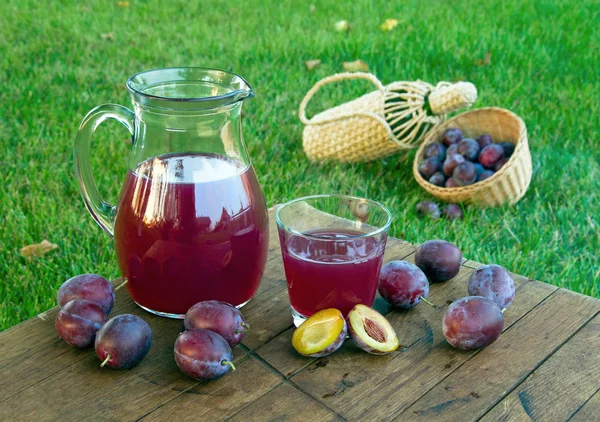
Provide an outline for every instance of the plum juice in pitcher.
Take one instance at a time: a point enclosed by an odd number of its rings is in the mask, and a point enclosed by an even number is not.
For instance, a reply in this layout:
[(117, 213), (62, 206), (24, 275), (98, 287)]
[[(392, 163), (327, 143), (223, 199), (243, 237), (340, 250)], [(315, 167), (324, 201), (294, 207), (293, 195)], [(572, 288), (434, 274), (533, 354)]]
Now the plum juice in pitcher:
[(140, 164), (135, 171), (128, 172), (119, 204), (114, 233), (116, 250), (121, 271), (128, 280), (127, 288), (135, 301), (145, 308), (160, 309), (172, 314), (183, 314), (194, 304), (202, 300), (217, 299), (236, 305), (244, 304), (252, 297), (258, 287), (263, 271), (268, 244), (267, 219), (262, 206), (264, 200), (252, 168), (232, 159), (212, 154), (176, 154), (152, 158)]
[[(242, 130), (242, 104), (255, 93), (245, 80), (234, 73), (212, 69), (183, 67), (150, 70), (138, 73), (127, 80), (134, 111), (116, 104), (105, 104), (92, 109), (84, 118), (79, 128), (74, 146), (76, 174), (86, 207), (94, 219), (114, 240), (117, 263), (126, 282), (125, 286), (135, 302), (145, 310), (161, 316), (182, 319), (192, 305), (204, 300), (218, 300), (242, 307), (257, 291), (265, 266), (268, 248), (268, 213), (264, 197), (245, 146)], [(113, 119), (124, 125), (132, 136), (124, 185), (117, 206), (104, 201), (97, 189), (91, 169), (90, 144), (97, 128), (107, 119)]]

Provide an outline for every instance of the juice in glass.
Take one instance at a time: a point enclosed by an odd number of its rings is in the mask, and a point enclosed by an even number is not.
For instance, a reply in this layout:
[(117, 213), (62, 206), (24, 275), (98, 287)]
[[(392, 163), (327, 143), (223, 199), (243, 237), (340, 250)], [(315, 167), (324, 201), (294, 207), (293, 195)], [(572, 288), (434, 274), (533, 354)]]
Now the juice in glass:
[(301, 235), (293, 235), (288, 238), (280, 236), (284, 264), (290, 302), (292, 309), (306, 318), (321, 309), (334, 308), (339, 310), (346, 316), (353, 307), (359, 303), (371, 306), (375, 298), (382, 261), (385, 242), (373, 237), (361, 237), (366, 234), (358, 230), (347, 228), (321, 228), (307, 231)]

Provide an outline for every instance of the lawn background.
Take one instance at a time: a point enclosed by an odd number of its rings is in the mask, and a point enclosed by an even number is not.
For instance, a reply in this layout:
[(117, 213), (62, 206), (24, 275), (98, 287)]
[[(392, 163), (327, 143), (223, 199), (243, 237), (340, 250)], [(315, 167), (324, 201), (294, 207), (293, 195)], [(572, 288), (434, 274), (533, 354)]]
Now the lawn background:
[[(7, 328), (54, 305), (56, 288), (66, 279), (78, 273), (96, 272), (112, 278), (119, 275), (111, 239), (96, 226), (84, 207), (73, 173), (72, 146), (77, 126), (87, 111), (102, 103), (130, 104), (124, 84), (129, 75), (145, 69), (173, 66), (203, 66), (233, 70), (248, 79), (258, 95), (245, 105), (244, 135), (269, 206), (307, 193), (343, 192), (379, 200), (391, 209), (395, 217), (391, 234), (415, 243), (439, 237), (456, 243), (468, 258), (482, 262), (495, 262), (523, 275), (598, 297), (600, 226), (599, 76), (598, 71), (600, 9), (594, 0), (535, 1), (419, 1), (371, 2), (315, 1), (311, 12), (310, 2), (249, 0), (241, 3), (218, 1), (130, 1), (128, 6), (114, 1), (2, 1), (0, 11), (0, 329)], [(480, 89), (476, 107), (493, 105), (509, 108), (524, 118), (528, 128), (534, 173), (529, 193), (516, 206), (484, 210), (467, 208), (464, 222), (418, 220), (413, 205), (427, 196), (411, 177), (412, 152), (365, 165), (309, 164), (301, 149), (302, 127), (295, 114), (302, 96), (318, 79), (342, 70), (342, 62), (363, 59), (383, 82), (420, 79), (435, 83), (441, 80), (470, 80)], [(116, 202), (125, 173), (128, 150), (126, 129), (111, 121), (100, 128), (92, 148), (94, 173), (101, 192), (109, 202)], [(323, 91), (311, 109), (312, 113), (369, 91), (367, 82), (347, 82)], [(47, 239), (59, 245), (59, 249), (29, 262), (18, 254), (21, 247)], [(347, 34), (334, 31), (334, 22), (346, 18), (352, 28)], [(378, 28), (387, 17), (401, 22), (391, 33)], [(321, 59), (322, 65), (310, 73), (302, 64), (309, 59)], [(479, 62), (489, 50), (492, 63), (483, 67)]]

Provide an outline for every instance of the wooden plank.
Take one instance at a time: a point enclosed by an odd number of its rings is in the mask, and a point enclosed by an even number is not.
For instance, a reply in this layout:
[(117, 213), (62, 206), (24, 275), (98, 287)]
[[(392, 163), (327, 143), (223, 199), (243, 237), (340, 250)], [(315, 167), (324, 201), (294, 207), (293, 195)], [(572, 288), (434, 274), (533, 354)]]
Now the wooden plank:
[(592, 298), (560, 289), (508, 330), (491, 346), (482, 350), (444, 380), (429, 391), (399, 416), (397, 420), (476, 420), (482, 416), (535, 369), (543, 361), (600, 311), (600, 302)]
[(577, 411), (569, 421), (570, 422), (588, 422), (600, 419), (600, 389)]
[(492, 421), (545, 420), (559, 421), (566, 420), (576, 412), (600, 387), (600, 322), (600, 316), (596, 316), (535, 371), (529, 377), (485, 415), (484, 421)]
[(238, 366), (236, 371), (229, 373), (217, 381), (197, 384), (155, 410), (147, 414), (142, 420), (146, 422), (153, 421), (178, 420), (220, 420), (232, 416), (281, 383), (282, 379), (272, 371), (268, 369), (255, 358), (248, 356)]
[[(19, 389), (0, 403), (0, 420), (52, 420), (58, 418), (83, 419), (93, 415), (101, 415), (105, 418), (118, 420), (138, 418), (197, 383), (179, 370), (173, 358), (173, 345), (182, 328), (182, 322), (152, 315), (137, 307), (126, 292), (118, 290), (115, 316), (123, 311), (137, 315), (147, 321), (153, 332), (153, 344), (147, 356), (134, 368), (127, 370), (115, 370), (99, 367), (100, 363), (93, 350), (77, 351), (79, 359), (67, 361), (74, 348), (61, 341), (56, 344), (56, 349), (63, 351), (60, 362), (48, 362), (44, 356), (35, 351), (37, 363), (25, 355), (27, 372), (18, 366), (14, 371), (9, 367), (2, 370), (3, 378), (7, 375), (19, 385)], [(47, 321), (49, 325), (39, 328), (40, 342), (49, 337), (55, 337), (54, 327)], [(38, 367), (42, 368), (46, 365), (53, 365), (47, 376), (40, 378), (29, 372)], [(239, 346), (234, 349), (234, 358), (236, 362), (247, 353)], [(15, 337), (2, 335), (4, 341), (12, 341)], [(28, 335), (20, 329), (15, 331), (17, 336)], [(23, 374), (24, 382), (19, 382), (19, 373)]]
[[(290, 377), (295, 373), (314, 362), (316, 359), (304, 357), (295, 352), (291, 345), (291, 337), (295, 327), (291, 327), (257, 350), (257, 354), (259, 355), (286, 377)], [(415, 247), (411, 244), (391, 239), (384, 256), (384, 262), (404, 258), (415, 252)], [(384, 314), (388, 313), (391, 308), (378, 294), (376, 300), (374, 307)], [(286, 292), (286, 301), (288, 299)]]
[[(396, 328), (401, 344), (409, 347), (387, 356), (372, 356), (361, 351), (348, 342), (336, 353), (327, 357), (327, 362), (318, 361), (291, 378), (302, 390), (324, 403), (332, 410), (350, 420), (370, 419), (375, 420), (386, 420), (400, 413), (471, 357), (476, 352), (463, 352), (449, 346), (443, 336), (441, 321), (447, 306), (446, 301), (466, 296), (466, 282), (473, 269), (463, 268), (456, 278), (448, 282), (431, 285), (429, 299), (440, 306), (434, 309), (423, 303), (409, 311), (395, 311), (388, 314), (388, 320)], [(505, 330), (553, 292), (557, 288), (537, 282), (533, 282), (516, 276), (517, 296), (506, 316)]]
[(314, 422), (339, 421), (342, 419), (322, 405), (288, 384), (283, 382), (273, 390), (254, 402), (230, 419), (233, 422), (254, 422), (273, 421), (282, 422), (286, 421), (291, 422), (305, 422), (316, 421)]

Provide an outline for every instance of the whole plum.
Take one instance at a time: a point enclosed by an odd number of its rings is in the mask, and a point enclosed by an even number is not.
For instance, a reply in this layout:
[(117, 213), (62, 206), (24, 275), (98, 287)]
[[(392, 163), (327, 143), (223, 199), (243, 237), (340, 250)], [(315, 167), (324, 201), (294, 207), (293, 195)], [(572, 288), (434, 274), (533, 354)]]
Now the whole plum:
[(131, 314), (123, 314), (112, 318), (101, 327), (96, 336), (95, 343), (95, 352), (102, 362), (102, 366), (106, 366), (119, 369), (127, 369), (137, 364), (148, 352), (152, 343), (152, 332), (149, 326), (143, 319)]
[(203, 381), (215, 379), (222, 376), (230, 370), (235, 368), (232, 362), (233, 358), (232, 349), (224, 338), (215, 332), (203, 329), (193, 329), (184, 332), (179, 335), (175, 343), (174, 350), (174, 355), (176, 363), (183, 373), (197, 380)]
[(446, 158), (455, 154), (459, 154), (458, 151), (458, 144), (452, 144), (447, 148), (446, 153)]
[(423, 298), (426, 298), (429, 292), (429, 286), (428, 281), (424, 273), (415, 265), (406, 261), (398, 260), (391, 261), (382, 266), (379, 279), (378, 292), (387, 302), (396, 307), (408, 309), (413, 307), (420, 303)]
[(493, 143), (492, 137), (488, 134), (482, 134), (476, 139), (478, 144), (480, 148), (484, 148), (484, 147)]
[(97, 332), (108, 319), (102, 308), (97, 304), (90, 301), (80, 299), (76, 299), (67, 303), (59, 312), (55, 320), (55, 327), (58, 334), (66, 343), (81, 348), (86, 348), (93, 344)]
[(443, 240), (431, 240), (422, 244), (417, 250), (415, 256), (415, 263), (425, 274), (430, 282), (443, 282), (452, 278), (458, 274), (460, 270), (462, 262), (462, 252), (453, 244)]
[(426, 159), (420, 163), (419, 168), (419, 172), (427, 181), (434, 174), (439, 171), (440, 171), (442, 167), (441, 162), (438, 158), (432, 157)]
[(489, 168), (494, 168), (495, 164), (502, 158), (503, 158), (504, 152), (503, 148), (498, 144), (490, 144), (482, 149), (479, 155), (479, 161), (484, 167)]
[(437, 158), (441, 161), (445, 160), (446, 149), (446, 145), (445, 147), (442, 143), (436, 142), (427, 146), (425, 150), (425, 158)]
[(494, 175), (496, 173), (492, 170), (485, 170), (480, 176), (479, 174), (477, 181), (482, 181), (487, 179)]
[(468, 294), (474, 296), (483, 296), (493, 301), (502, 309), (508, 308), (514, 299), (515, 295), (515, 285), (513, 280), (507, 270), (500, 266), (495, 264), (481, 266), (471, 273), (468, 283)]
[(492, 301), (486, 298), (478, 296), (468, 296), (455, 301), (449, 306), (443, 319), (443, 333), (448, 342), (453, 346), (460, 349), (467, 350), (481, 348), (489, 345), (495, 341), (501, 334), (504, 326), (504, 317), (499, 307)]
[(437, 204), (431, 201), (424, 200), (420, 202), (416, 205), (416, 210), (418, 215), (428, 216), (431, 218), (436, 219), (440, 217), (440, 210)]
[(57, 295), (58, 304), (62, 307), (72, 300), (77, 299), (89, 300), (99, 305), (104, 311), (108, 315), (114, 305), (115, 297), (113, 286), (106, 278), (96, 274), (82, 274), (73, 277), (64, 282), (58, 290)]
[(455, 180), (451, 177), (447, 179), (445, 185), (446, 188), (453, 188), (458, 186), (458, 185)]
[(495, 171), (499, 171), (509, 160), (509, 159), (505, 157), (506, 158), (501, 158), (495, 165), (494, 167)]
[(454, 154), (452, 155), (447, 155), (446, 159), (443, 165), (443, 170), (444, 174), (448, 177), (452, 176), (455, 168), (460, 164), (465, 162), (466, 161), (464, 157), (462, 155), (458, 154)]
[(243, 338), (249, 327), (239, 309), (233, 306), (228, 303), (215, 300), (208, 300), (196, 304), (191, 307), (185, 315), (184, 326), (186, 330), (195, 329), (207, 329), (217, 333), (223, 337), (231, 347), (235, 347)]
[(442, 187), (446, 185), (445, 184), (446, 178), (442, 172), (437, 172), (432, 175), (428, 181), (432, 184), (438, 186)]
[(456, 166), (454, 170), (452, 178), (453, 178), (458, 186), (465, 186), (473, 184), (477, 180), (476, 166), (471, 162), (467, 161)]
[(504, 154), (504, 155), (506, 158), (510, 158), (514, 152), (515, 148), (515, 144), (508, 142), (500, 142), (499, 145), (503, 148)]
[(467, 160), (472, 161), (476, 160), (480, 151), (479, 145), (474, 139), (468, 138), (463, 138), (458, 144), (457, 149), (459, 154), (463, 155)]
[(444, 217), (450, 220), (460, 219), (460, 220), (464, 219), (464, 215), (462, 210), (458, 205), (454, 204), (447, 204), (443, 209), (442, 213)]
[(444, 145), (449, 146), (457, 143), (462, 139), (463, 135), (461, 130), (457, 128), (449, 128), (443, 133), (442, 137), (442, 141)]

